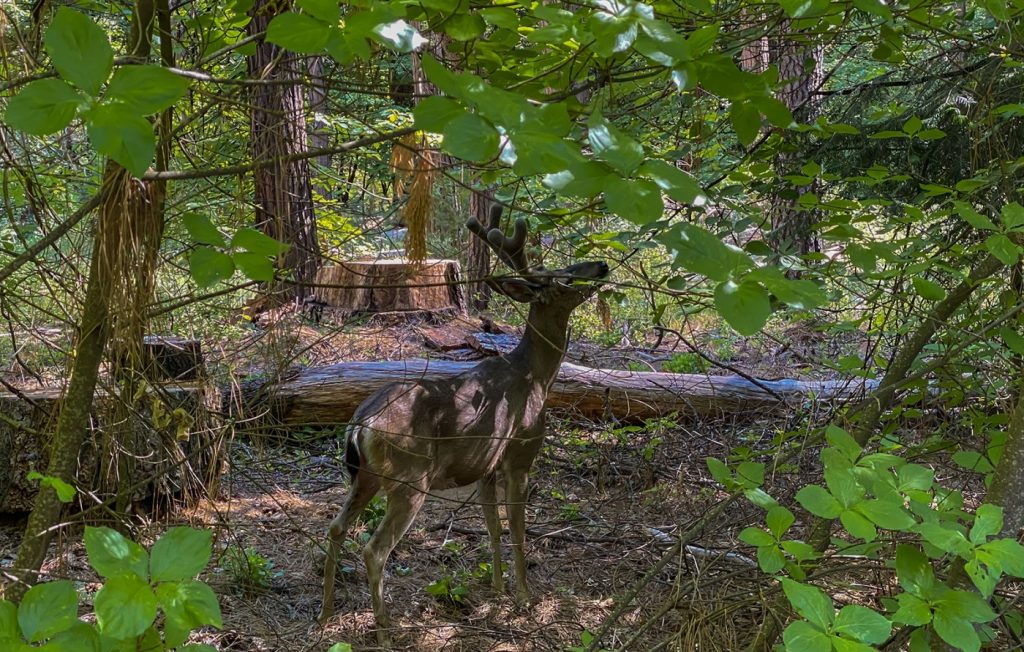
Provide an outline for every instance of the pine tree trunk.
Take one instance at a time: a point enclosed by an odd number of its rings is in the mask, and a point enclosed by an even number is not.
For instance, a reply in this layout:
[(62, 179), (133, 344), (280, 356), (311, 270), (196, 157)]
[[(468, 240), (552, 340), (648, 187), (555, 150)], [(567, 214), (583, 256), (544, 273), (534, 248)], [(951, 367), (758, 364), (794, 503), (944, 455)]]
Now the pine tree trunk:
[[(257, 42), (255, 54), (247, 58), (249, 77), (268, 83), (254, 85), (252, 94), (251, 139), (253, 161), (274, 161), (271, 165), (254, 170), (256, 226), (269, 236), (288, 245), (288, 251), (278, 259), (278, 269), (293, 280), (278, 279), (267, 288), (273, 303), (282, 303), (293, 298), (300, 300), (311, 293), (316, 273), (321, 261), (311, 189), (309, 165), (307, 160), (286, 161), (285, 157), (305, 151), (307, 146), (303, 91), (301, 83), (302, 63), (299, 58), (260, 38)], [(259, 0), (252, 11), (253, 19), (248, 25), (249, 35), (264, 32), (277, 11), (283, 10), (280, 4), (269, 0)]]
[[(483, 279), (490, 274), (490, 247), (479, 237), (470, 232), (467, 240), (466, 271), (468, 303), (474, 310), (481, 311), (487, 310), (491, 296), (491, 288)], [(492, 198), (492, 193), (489, 189), (481, 192), (472, 192), (469, 203), (469, 210), (470, 216), (475, 218), (482, 224), (487, 224), (489, 208)]]
[[(326, 108), (327, 91), (323, 77), (323, 57), (309, 57), (306, 62), (310, 85), (307, 92), (309, 107), (312, 118), (309, 130), (309, 145), (314, 150), (327, 148), (329, 142), (329, 137), (326, 130), (327, 124), (323, 119), (318, 116), (324, 113)], [(315, 158), (316, 165), (324, 169), (331, 168), (331, 155), (320, 155)], [(318, 185), (313, 185), (313, 190), (322, 197), (326, 195), (326, 189)]]

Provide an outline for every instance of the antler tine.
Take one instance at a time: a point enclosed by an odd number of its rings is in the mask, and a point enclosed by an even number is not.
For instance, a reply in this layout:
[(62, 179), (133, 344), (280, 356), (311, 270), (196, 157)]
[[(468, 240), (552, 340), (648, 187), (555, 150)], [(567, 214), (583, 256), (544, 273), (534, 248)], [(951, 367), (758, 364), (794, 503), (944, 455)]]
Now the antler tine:
[(508, 237), (498, 228), (489, 229), (486, 239), (502, 260), (518, 273), (524, 274), (528, 271), (530, 266), (526, 254), (525, 246), (527, 233), (527, 221), (523, 218), (518, 218), (514, 224), (512, 237)]
[(503, 210), (503, 207), (499, 204), (494, 204), (490, 207), (489, 216), (489, 225), (488, 230), (500, 228), (500, 221)]

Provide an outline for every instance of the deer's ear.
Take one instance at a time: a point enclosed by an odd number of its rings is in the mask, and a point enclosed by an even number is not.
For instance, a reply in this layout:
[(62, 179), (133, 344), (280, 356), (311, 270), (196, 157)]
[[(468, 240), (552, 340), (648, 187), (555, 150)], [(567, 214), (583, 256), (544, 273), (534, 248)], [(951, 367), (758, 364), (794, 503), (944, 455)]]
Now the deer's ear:
[(530, 303), (538, 299), (540, 295), (540, 287), (523, 279), (504, 279), (494, 281), (492, 286), (495, 290), (517, 302), (526, 303)]

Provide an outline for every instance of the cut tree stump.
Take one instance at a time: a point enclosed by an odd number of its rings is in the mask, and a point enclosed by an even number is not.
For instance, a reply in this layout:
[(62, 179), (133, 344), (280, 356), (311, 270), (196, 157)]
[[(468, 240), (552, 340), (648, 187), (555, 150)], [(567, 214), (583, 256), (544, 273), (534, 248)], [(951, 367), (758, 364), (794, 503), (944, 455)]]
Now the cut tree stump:
[(349, 314), (406, 312), (453, 313), (465, 313), (465, 300), (458, 261), (429, 259), (417, 264), (403, 259), (382, 259), (366, 261), (354, 261), (322, 267), (316, 277), (317, 297), (328, 308)]
[[(844, 401), (862, 397), (875, 383), (861, 379), (816, 381), (784, 380), (754, 381), (738, 376), (714, 376), (598, 369), (563, 363), (548, 396), (547, 407), (566, 409), (593, 418), (613, 417), (619, 420), (639, 420), (673, 413), (715, 415), (732, 412), (748, 414), (752, 412), (794, 408), (810, 401)], [(233, 409), (243, 411), (242, 418), (260, 417), (268, 425), (334, 425), (347, 423), (357, 406), (370, 394), (385, 385), (397, 381), (438, 380), (447, 379), (472, 368), (477, 362), (414, 359), (395, 362), (349, 362), (305, 369), (276, 384), (247, 387), (232, 399)]]

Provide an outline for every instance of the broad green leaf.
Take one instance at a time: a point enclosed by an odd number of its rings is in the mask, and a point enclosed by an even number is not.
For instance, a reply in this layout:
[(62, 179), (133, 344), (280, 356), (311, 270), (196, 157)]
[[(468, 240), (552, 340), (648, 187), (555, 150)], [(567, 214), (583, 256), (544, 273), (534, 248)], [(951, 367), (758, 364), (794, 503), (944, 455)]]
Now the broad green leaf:
[(607, 207), (614, 213), (636, 224), (644, 225), (662, 218), (664, 209), (664, 205), (659, 188), (652, 182), (646, 180), (628, 179), (613, 176), (607, 180), (604, 195)]
[(1002, 222), (1004, 227), (1009, 230), (1014, 230), (1024, 225), (1024, 206), (1016, 202), (1012, 202), (1002, 207), (1001, 212)]
[(952, 203), (958, 215), (973, 227), (982, 230), (988, 230), (993, 231), (997, 229), (995, 225), (991, 220), (974, 209), (975, 208), (966, 202), (956, 201)]
[(988, 250), (993, 255), (1006, 265), (1012, 265), (1016, 263), (1020, 255), (1020, 248), (1015, 244), (1004, 234), (999, 233), (989, 236), (985, 241), (985, 246)]
[(188, 632), (206, 625), (211, 625), (218, 628), (222, 626), (222, 617), (217, 598), (210, 587), (200, 581), (189, 581), (185, 582), (168, 582), (158, 585), (156, 593), (159, 604), (176, 633), (173, 640), (167, 640), (168, 646), (179, 646), (187, 637)]
[(1004, 327), (1000, 329), (1000, 336), (1006, 345), (1015, 353), (1019, 355), (1024, 355), (1024, 338), (1015, 330), (1008, 327)]
[(179, 581), (192, 579), (201, 572), (208, 562), (211, 554), (212, 531), (200, 530), (188, 527), (173, 527), (163, 534), (152, 547), (150, 557), (150, 570), (153, 581)]
[[(78, 620), (67, 629), (60, 632), (48, 639), (47, 643), (39, 648), (48, 652), (107, 652), (102, 646), (100, 637), (95, 626)], [(145, 648), (140, 645), (137, 649), (157, 650), (157, 647)]]
[(478, 115), (466, 113), (448, 122), (443, 131), (443, 146), (446, 151), (459, 158), (473, 162), (485, 162), (497, 156), (499, 147), (499, 135), (492, 125)]
[(760, 113), (756, 107), (751, 103), (742, 101), (732, 104), (730, 111), (730, 120), (741, 143), (745, 146), (749, 146), (756, 140), (761, 128), (761, 120)]
[(62, 5), (57, 9), (44, 38), (45, 47), (54, 66), (64, 79), (71, 82), (94, 97), (98, 96), (102, 85), (109, 76), (113, 62), (113, 52), (104, 30), (86, 15)]
[(303, 11), (311, 16), (329, 24), (336, 24), (340, 17), (340, 9), (337, 0), (297, 0), (297, 4)]
[(623, 174), (628, 175), (636, 171), (644, 159), (644, 150), (640, 143), (623, 133), (604, 119), (599, 113), (594, 113), (588, 121), (588, 139), (595, 155), (599, 159), (604, 161)]
[(789, 540), (781, 542), (781, 547), (798, 561), (804, 561), (817, 558), (819, 555), (813, 546), (801, 541)]
[(755, 270), (748, 276), (748, 280), (757, 280), (781, 301), (797, 309), (811, 309), (824, 304), (827, 300), (827, 296), (822, 288), (812, 281), (804, 279), (787, 279), (780, 269), (773, 267), (762, 267)]
[(893, 614), (892, 618), (893, 622), (916, 626), (926, 625), (932, 620), (931, 609), (928, 603), (920, 598), (910, 593), (902, 593), (897, 596), (898, 608)]
[(607, 166), (595, 161), (589, 160), (572, 165), (567, 169), (546, 175), (542, 181), (544, 186), (562, 195), (578, 197), (591, 198), (601, 193), (607, 187), (607, 183), (615, 176)]
[(476, 38), (483, 34), (486, 28), (485, 20), (476, 13), (468, 13), (458, 12), (446, 18), (441, 25), (443, 31), (456, 41), (468, 41)]
[(720, 239), (701, 227), (690, 224), (682, 224), (655, 237), (674, 253), (674, 266), (683, 267), (691, 271), (705, 276), (714, 281), (726, 281), (736, 272), (753, 267), (753, 262), (745, 252), (725, 244)]
[(757, 547), (772, 546), (776, 545), (776, 539), (772, 535), (760, 528), (754, 527), (747, 527), (739, 535), (740, 540), (750, 545)]
[(996, 505), (987, 503), (979, 506), (976, 512), (975, 520), (969, 534), (970, 541), (976, 545), (983, 543), (990, 537), (998, 534), (1002, 531), (1003, 525), (1003, 509)]
[(73, 499), (77, 492), (76, 488), (58, 477), (52, 476), (45, 476), (36, 471), (30, 471), (27, 475), (27, 480), (40, 480), (40, 487), (48, 487), (54, 490), (57, 495), (59, 501), (63, 503), (70, 503)]
[(771, 315), (771, 308), (769, 295), (759, 283), (744, 281), (738, 284), (730, 280), (719, 284), (715, 290), (714, 297), (716, 309), (729, 324), (741, 335), (749, 336), (759, 332)]
[(891, 623), (885, 617), (871, 609), (857, 605), (849, 605), (842, 608), (836, 616), (833, 632), (867, 644), (878, 644), (883, 642), (889, 637), (891, 630)]
[(917, 530), (927, 542), (935, 546), (945, 552), (955, 553), (959, 554), (970, 549), (971, 545), (967, 540), (963, 533), (949, 527), (945, 527), (937, 522), (926, 522), (918, 525)]
[(244, 276), (252, 280), (266, 282), (273, 281), (275, 274), (275, 270), (274, 263), (264, 255), (245, 252), (235, 252), (230, 255), (236, 267)]
[(890, 8), (880, 0), (853, 0), (854, 7), (863, 11), (880, 17), (888, 21), (892, 19), (892, 12)]
[(829, 425), (826, 429), (825, 436), (828, 443), (839, 451), (851, 462), (855, 462), (860, 456), (863, 448), (857, 442), (846, 430), (834, 425)]
[(869, 520), (853, 509), (845, 509), (839, 516), (840, 521), (844, 527), (853, 537), (862, 539), (867, 542), (873, 541), (877, 536), (877, 530), (873, 524)]
[(238, 230), (234, 235), (231, 241), (231, 247), (235, 249), (243, 249), (251, 253), (273, 257), (284, 253), (288, 249), (288, 245), (280, 242), (255, 229), (246, 227)]
[(822, 487), (817, 485), (808, 485), (797, 492), (796, 497), (797, 501), (810, 513), (821, 518), (829, 519), (833, 519), (838, 517), (842, 511), (842, 507), (836, 499)]
[(410, 53), (426, 43), (426, 39), (411, 25), (403, 19), (400, 19), (380, 24), (373, 28), (373, 39), (400, 53)]
[(1024, 546), (1012, 539), (1005, 538), (990, 541), (982, 546), (983, 550), (997, 562), (1005, 573), (1014, 577), (1024, 577)]
[(22, 634), (30, 643), (39, 642), (69, 628), (77, 622), (78, 596), (71, 581), (55, 581), (35, 585), (26, 593), (17, 610), (17, 618)]
[(183, 223), (192, 240), (197, 243), (223, 247), (227, 245), (225, 238), (207, 216), (193, 212), (188, 212), (182, 216)]
[(770, 574), (774, 574), (781, 570), (785, 567), (785, 558), (783, 553), (777, 545), (758, 547), (756, 554), (759, 567), (764, 572)]
[(913, 135), (919, 132), (923, 126), (922, 120), (916, 116), (913, 116), (905, 122), (902, 128), (904, 132), (910, 135)]
[(123, 576), (134, 576), (144, 581), (148, 578), (149, 557), (143, 547), (110, 528), (86, 526), (84, 540), (90, 565), (104, 578)]
[(787, 598), (797, 612), (812, 624), (824, 630), (828, 630), (832, 625), (835, 613), (832, 601), (823, 591), (814, 586), (797, 582), (783, 577), (780, 581)]
[(228, 279), (234, 273), (235, 267), (231, 257), (223, 253), (207, 247), (200, 247), (193, 252), (190, 258), (190, 274), (199, 287), (206, 288), (218, 282)]
[(286, 12), (275, 17), (269, 24), (266, 31), (266, 40), (280, 46), (286, 50), (302, 54), (319, 54), (327, 44), (330, 33), (330, 29), (328, 25), (308, 15), (291, 12)]
[(914, 276), (912, 279), (913, 286), (917, 294), (928, 301), (940, 301), (946, 297), (946, 291), (942, 286), (934, 282), (919, 276)]
[(768, 510), (766, 517), (766, 524), (769, 530), (776, 539), (780, 539), (795, 521), (795, 517), (791, 511), (779, 505)]
[(981, 641), (971, 622), (955, 615), (945, 609), (937, 608), (932, 619), (932, 626), (940, 638), (957, 649), (966, 652), (979, 652), (981, 645)]
[(68, 125), (74, 117), (79, 106), (83, 101), (83, 97), (64, 81), (56, 79), (44, 79), (30, 82), (14, 97), (8, 103), (4, 116), (4, 121), (13, 128), (35, 135), (44, 135), (59, 131)]
[[(329, 648), (328, 652), (352, 652), (353, 649), (351, 644), (347, 643), (336, 643)], [(584, 641), (583, 642), (588, 645), (589, 641)]]
[(448, 98), (440, 96), (431, 96), (421, 100), (415, 107), (413, 112), (416, 129), (438, 133), (442, 133), (445, 127), (453, 120), (465, 114), (465, 110), (456, 102)]
[(707, 467), (712, 477), (721, 484), (729, 484), (732, 480), (732, 474), (727, 465), (720, 460), (708, 456), (705, 460)]
[(504, 29), (515, 30), (519, 27), (519, 18), (513, 9), (505, 7), (493, 7), (491, 8), (485, 8), (480, 11), (480, 15), (487, 23)]
[(931, 488), (934, 478), (934, 471), (927, 467), (916, 464), (907, 464), (899, 468), (897, 476), (900, 490), (904, 491), (911, 490), (927, 490)]
[(7, 600), (0, 599), (0, 641), (7, 639), (20, 639), (20, 632), (17, 617), (17, 606)]
[(665, 161), (658, 159), (646, 159), (639, 168), (639, 174), (652, 180), (671, 198), (684, 203), (700, 205), (707, 201), (700, 186), (694, 178), (686, 172)]
[(90, 140), (97, 151), (111, 158), (137, 177), (143, 176), (155, 154), (155, 136), (152, 125), (143, 117), (132, 112), (122, 105), (101, 104), (89, 111), (85, 116), (87, 131)]
[(790, 624), (783, 632), (783, 638), (786, 652), (831, 652), (832, 648), (830, 637), (820, 630), (805, 621), (797, 621)]
[(124, 639), (141, 635), (155, 620), (157, 608), (156, 597), (147, 583), (135, 577), (110, 577), (96, 594), (94, 605), (99, 630), (103, 635), (116, 639)]
[(629, 49), (636, 39), (638, 34), (638, 26), (635, 20), (628, 18), (621, 18), (600, 12), (594, 12), (589, 23), (591, 31), (594, 36), (594, 50), (599, 56), (610, 57), (614, 54), (623, 52)]
[(441, 91), (447, 95), (465, 99), (462, 84), (460, 84), (455, 74), (450, 71), (436, 60), (433, 56), (428, 53), (421, 56), (421, 66), (429, 81)]
[(119, 68), (114, 74), (109, 84), (105, 100), (123, 102), (131, 111), (141, 115), (149, 115), (169, 108), (184, 95), (189, 85), (188, 79), (175, 74), (163, 67), (151, 65), (130, 65)]
[(900, 543), (896, 550), (895, 564), (898, 578), (900, 585), (909, 593), (920, 596), (931, 590), (936, 583), (934, 572), (928, 559), (920, 549)]
[(877, 499), (868, 500), (858, 504), (855, 509), (881, 528), (897, 531), (905, 531), (912, 527), (916, 522), (903, 507), (902, 502), (898, 503), (886, 500)]
[(854, 640), (833, 635), (829, 637), (835, 652), (876, 652), (876, 648)]
[(953, 454), (952, 459), (958, 464), (966, 469), (982, 473), (988, 473), (993, 471), (994, 467), (990, 461), (981, 453), (973, 451), (959, 451)]

